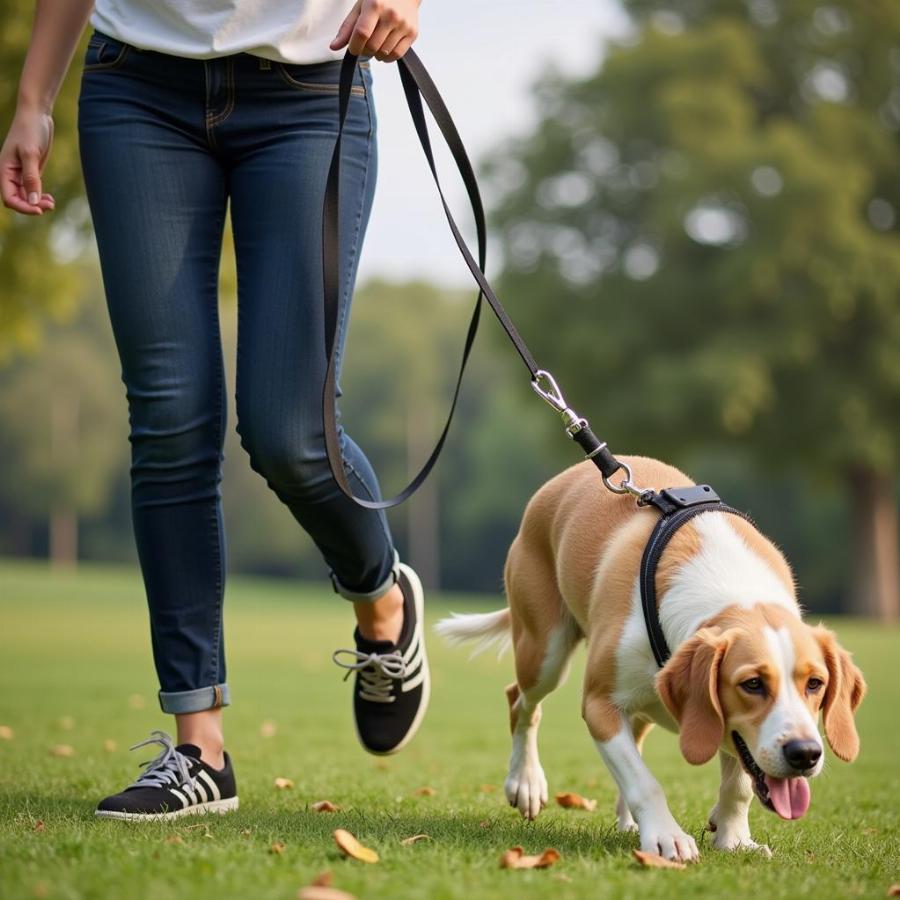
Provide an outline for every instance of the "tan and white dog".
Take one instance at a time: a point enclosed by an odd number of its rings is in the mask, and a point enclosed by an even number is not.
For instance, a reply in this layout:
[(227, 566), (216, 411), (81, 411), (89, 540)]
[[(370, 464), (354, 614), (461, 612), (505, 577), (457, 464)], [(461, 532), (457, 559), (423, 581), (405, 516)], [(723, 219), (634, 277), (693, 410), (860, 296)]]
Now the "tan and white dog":
[[(436, 630), (451, 641), (480, 640), (481, 648), (511, 639), (515, 655), (516, 682), (507, 688), (513, 746), (505, 787), (506, 799), (531, 821), (547, 802), (548, 788), (536, 746), (542, 700), (565, 680), (574, 648), (584, 638), (588, 647), (581, 709), (589, 731), (620, 792), (616, 810), (620, 830), (639, 830), (641, 849), (686, 862), (699, 857), (696, 841), (672, 818), (663, 791), (641, 757), (641, 743), (654, 722), (679, 733), (681, 751), (690, 764), (706, 763), (718, 753), (721, 767), (720, 795), (708, 818), (716, 849), (762, 849), (750, 836), (748, 814), (754, 791), (765, 806), (787, 820), (802, 817), (810, 804), (809, 777), (820, 774), (825, 760), (816, 721), (821, 708), (825, 734), (836, 756), (852, 761), (860, 748), (853, 715), (867, 688), (862, 675), (828, 629), (803, 623), (791, 571), (781, 552), (742, 517), (719, 511), (702, 512), (678, 530), (662, 554), (656, 576), (659, 620), (673, 654), (661, 671), (654, 660), (642, 613), (638, 578), (641, 556), (660, 513), (605, 489), (592, 462), (584, 461), (551, 478), (529, 501), (503, 573), (509, 608), (490, 613), (454, 616), (437, 623)], [(633, 469), (634, 482), (659, 489), (694, 484), (679, 470), (646, 457), (621, 457)]]

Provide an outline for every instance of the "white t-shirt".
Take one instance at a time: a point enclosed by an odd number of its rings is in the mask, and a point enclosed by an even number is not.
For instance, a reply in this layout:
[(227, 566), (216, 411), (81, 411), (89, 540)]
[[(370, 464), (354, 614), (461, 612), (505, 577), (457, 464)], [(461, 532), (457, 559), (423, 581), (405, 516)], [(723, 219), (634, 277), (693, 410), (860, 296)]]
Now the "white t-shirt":
[(140, 48), (194, 58), (210, 58), (241, 52), (287, 63), (312, 63), (342, 58), (347, 50), (332, 51), (329, 45), (354, 4), (354, 0), (96, 0), (89, 22), (98, 30)]

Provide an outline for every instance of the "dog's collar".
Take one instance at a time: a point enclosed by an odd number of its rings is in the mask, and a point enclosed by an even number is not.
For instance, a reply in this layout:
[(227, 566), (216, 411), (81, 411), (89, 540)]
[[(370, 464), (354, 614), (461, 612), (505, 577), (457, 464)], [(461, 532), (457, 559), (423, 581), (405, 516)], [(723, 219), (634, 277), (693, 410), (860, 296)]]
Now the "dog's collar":
[(740, 516), (752, 524), (752, 519), (746, 514), (725, 504), (709, 485), (696, 485), (680, 488), (668, 488), (659, 492), (651, 491), (641, 498), (641, 505), (651, 505), (658, 509), (661, 515), (645, 547), (641, 562), (639, 581), (643, 614), (651, 648), (658, 664), (661, 668), (672, 654), (665, 637), (659, 619), (655, 578), (658, 563), (666, 546), (680, 527), (699, 514), (709, 511), (725, 512)]

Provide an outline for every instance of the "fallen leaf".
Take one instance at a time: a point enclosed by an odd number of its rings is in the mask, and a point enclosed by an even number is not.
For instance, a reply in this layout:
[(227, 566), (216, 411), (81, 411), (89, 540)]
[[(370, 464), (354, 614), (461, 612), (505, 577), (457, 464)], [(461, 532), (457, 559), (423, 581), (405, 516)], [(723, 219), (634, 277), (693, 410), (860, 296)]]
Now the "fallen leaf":
[(63, 716), (59, 721), (60, 727), (64, 730), (73, 730), (75, 726), (75, 721), (73, 717), (69, 716)]
[(0, 725), (0, 739), (7, 740), (12, 740), (14, 736), (13, 728), (5, 725)]
[(278, 855), (283, 854), (287, 846), (282, 842), (276, 842), (271, 845), (270, 849), (270, 853)]
[(128, 704), (131, 709), (138, 710), (144, 709), (146, 704), (144, 697), (139, 694), (133, 694), (129, 696)]
[(433, 796), (438, 792), (432, 787), (428, 786), (424, 786), (417, 789), (412, 793), (417, 796)]
[(408, 846), (423, 841), (431, 840), (430, 836), (426, 834), (418, 834), (405, 838), (400, 841), (401, 845)]
[(309, 886), (328, 887), (332, 886), (333, 878), (333, 873), (329, 870), (324, 870), (315, 876)]
[(558, 805), (564, 808), (574, 808), (583, 809), (592, 812), (596, 809), (597, 801), (593, 799), (588, 799), (574, 792), (556, 793), (555, 799)]
[(340, 807), (327, 800), (324, 800), (313, 803), (310, 808), (317, 812), (335, 812), (340, 810)]
[(482, 793), (493, 793), (497, 791), (497, 786), (493, 784), (481, 784), (478, 790)]
[(900, 896), (900, 884), (892, 884), (887, 891), (887, 897), (895, 897)]
[(116, 752), (117, 748), (117, 742), (111, 739), (106, 739), (103, 744), (103, 749), (107, 752)]
[(277, 777), (274, 781), (274, 785), (278, 790), (292, 789), (294, 786), (294, 782), (290, 779), (281, 777)]
[(633, 856), (642, 866), (649, 867), (667, 868), (676, 869), (686, 869), (686, 863), (669, 860), (659, 855), (634, 849), (632, 852)]
[(184, 841), (181, 835), (177, 834), (173, 834), (165, 838), (164, 842), (168, 844), (184, 844)]
[(250, 829), (244, 829), (240, 832), (241, 836), (247, 837), (252, 835), (252, 830)]
[(559, 852), (549, 847), (541, 855), (525, 855), (522, 846), (516, 846), (503, 853), (500, 859), (500, 868), (517, 869), (546, 868), (556, 863), (560, 858)]
[(334, 839), (338, 847), (345, 855), (363, 862), (370, 863), (376, 863), (380, 860), (378, 854), (373, 850), (364, 846), (350, 833), (343, 829), (338, 829), (333, 832)]
[(297, 900), (356, 900), (355, 896), (344, 891), (332, 887), (326, 886), (310, 885), (300, 889), (297, 894)]
[(260, 726), (260, 736), (264, 738), (272, 738), (277, 732), (277, 726), (275, 722), (267, 720), (262, 722)]
[(479, 822), (479, 827), (486, 829), (491, 827), (493, 823), (489, 820), (486, 819)]
[(67, 758), (74, 756), (75, 752), (74, 748), (69, 745), (63, 744), (54, 746), (50, 749), (50, 753), (56, 757)]
[(46, 831), (46, 826), (44, 820), (37, 820), (34, 825), (34, 832), (42, 832)]

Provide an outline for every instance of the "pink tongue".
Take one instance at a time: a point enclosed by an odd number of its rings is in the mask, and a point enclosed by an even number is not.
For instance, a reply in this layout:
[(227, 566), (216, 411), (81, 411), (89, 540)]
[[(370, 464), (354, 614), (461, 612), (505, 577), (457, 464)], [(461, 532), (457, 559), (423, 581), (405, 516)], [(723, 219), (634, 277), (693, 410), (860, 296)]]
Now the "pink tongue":
[(785, 779), (765, 775), (764, 779), (769, 791), (769, 797), (776, 813), (784, 819), (797, 819), (801, 817), (807, 812), (810, 802), (810, 788), (806, 778), (798, 777)]

